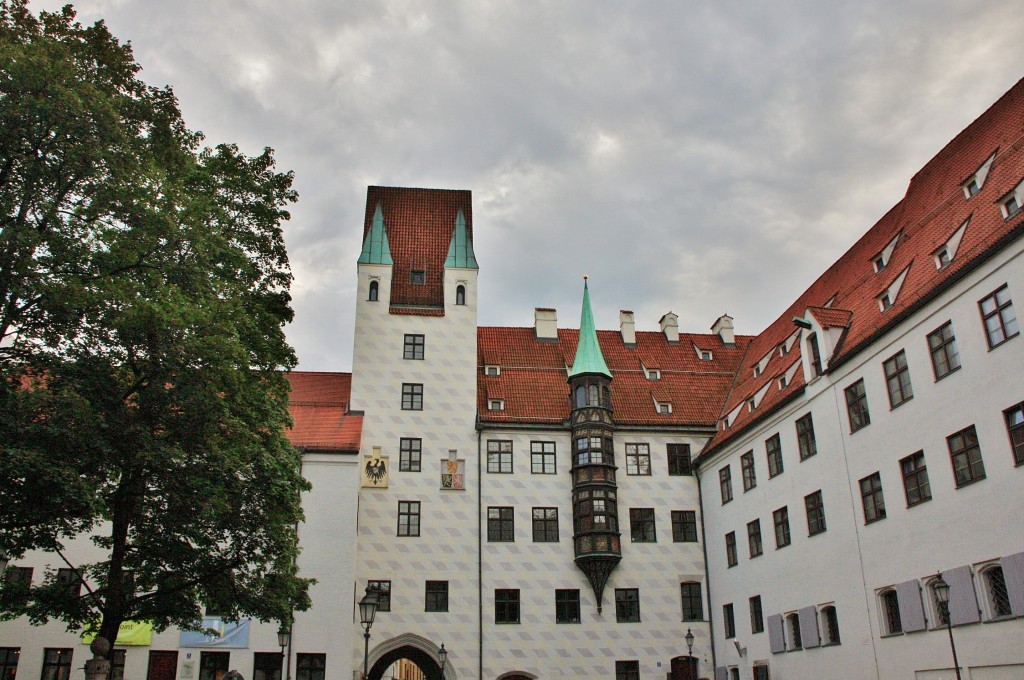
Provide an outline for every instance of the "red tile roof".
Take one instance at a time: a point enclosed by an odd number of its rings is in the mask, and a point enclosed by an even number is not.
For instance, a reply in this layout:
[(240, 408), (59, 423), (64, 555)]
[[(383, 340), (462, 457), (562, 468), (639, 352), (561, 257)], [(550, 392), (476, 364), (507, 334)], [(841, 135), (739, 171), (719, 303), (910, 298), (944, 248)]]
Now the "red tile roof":
[(294, 371), (286, 375), (291, 385), (289, 409), (293, 419), (293, 426), (288, 433), (289, 439), (294, 446), (310, 450), (358, 452), (361, 438), (362, 416), (348, 415), (351, 385), (351, 373), (308, 372)]
[[(605, 360), (612, 374), (611, 391), (615, 422), (620, 425), (713, 427), (750, 337), (737, 336), (736, 347), (726, 348), (717, 336), (681, 334), (679, 343), (670, 345), (662, 332), (636, 331), (636, 347), (625, 347), (619, 331), (597, 331), (598, 340)], [(562, 424), (569, 418), (570, 408), (567, 369), (575, 354), (579, 331), (575, 329), (559, 329), (557, 341), (538, 342), (532, 327), (480, 327), (478, 333), (478, 409), (482, 423)], [(505, 399), (505, 410), (500, 412), (487, 410), (487, 397)], [(660, 381), (647, 380), (640, 363), (648, 367), (657, 366), (660, 371)], [(713, 350), (713, 361), (700, 361), (694, 346)], [(655, 401), (672, 403), (672, 414), (657, 414)], [(500, 376), (488, 377), (483, 372), (484, 364), (500, 366)]]
[[(455, 227), (457, 213), (461, 209), (465, 218), (468, 236), (471, 242), (473, 237), (472, 206), (471, 191), (464, 190), (428, 189), (370, 186), (367, 191), (363, 236), (364, 241), (370, 229), (376, 207), (380, 203), (394, 266), (391, 291), (390, 310), (393, 314), (443, 315), (444, 297), (443, 277), (445, 261)], [(425, 284), (411, 284), (409, 273), (414, 270), (425, 271)], [(422, 307), (434, 308), (434, 312), (423, 312)]]
[[(1010, 240), (1024, 235), (1024, 212), (1004, 220), (998, 201), (1024, 180), (1024, 80), (1020, 81), (987, 111), (952, 140), (913, 177), (904, 198), (886, 214), (763, 332), (753, 339), (736, 383), (722, 411), (728, 414), (781, 373), (800, 352), (799, 342), (783, 360), (776, 353), (761, 376), (753, 376), (752, 366), (793, 332), (792, 318), (810, 311), (823, 325), (848, 329), (828, 366), (831, 370), (856, 355), (873, 341), (980, 264)], [(728, 430), (719, 432), (705, 447), (705, 456), (771, 413), (772, 407), (795, 397), (804, 387), (802, 371), (798, 371), (794, 380), (782, 391), (770, 387), (769, 396), (751, 413), (744, 407)], [(966, 220), (970, 220), (953, 260), (938, 270), (933, 255)], [(994, 152), (998, 152), (979, 194), (966, 199), (961, 184), (976, 172)], [(882, 312), (877, 298), (904, 270), (908, 271), (890, 309)], [(897, 243), (884, 269), (876, 274), (871, 261), (898, 235)], [(820, 307), (834, 297), (831, 309)]]

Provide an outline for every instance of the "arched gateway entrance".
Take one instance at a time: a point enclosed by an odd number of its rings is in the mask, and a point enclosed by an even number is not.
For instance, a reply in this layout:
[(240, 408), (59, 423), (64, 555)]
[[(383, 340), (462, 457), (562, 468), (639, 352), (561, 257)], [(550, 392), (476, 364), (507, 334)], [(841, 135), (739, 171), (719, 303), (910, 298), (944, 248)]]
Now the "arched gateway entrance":
[[(386, 641), (374, 647), (370, 652), (369, 661), (368, 680), (384, 680), (384, 674), (393, 664), (402, 659), (406, 659), (416, 664), (423, 672), (426, 680), (442, 680), (441, 668), (437, 652), (439, 645), (421, 636), (407, 633)], [(449, 659), (445, 668), (444, 680), (457, 680), (458, 676)]]

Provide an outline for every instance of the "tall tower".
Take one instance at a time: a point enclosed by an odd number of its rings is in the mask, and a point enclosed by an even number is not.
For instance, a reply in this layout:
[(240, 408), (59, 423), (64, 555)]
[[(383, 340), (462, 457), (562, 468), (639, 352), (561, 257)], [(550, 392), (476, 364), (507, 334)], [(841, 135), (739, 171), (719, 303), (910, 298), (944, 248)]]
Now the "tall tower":
[(599, 346), (589, 299), (589, 290), (585, 279), (585, 283), (578, 344), (574, 362), (568, 377), (571, 402), (573, 507), (575, 564), (584, 572), (593, 589), (599, 613), (602, 609), (602, 595), (609, 576), (621, 559), (620, 535), (618, 524), (616, 472), (613, 443), (614, 425), (610, 391), (611, 375)]

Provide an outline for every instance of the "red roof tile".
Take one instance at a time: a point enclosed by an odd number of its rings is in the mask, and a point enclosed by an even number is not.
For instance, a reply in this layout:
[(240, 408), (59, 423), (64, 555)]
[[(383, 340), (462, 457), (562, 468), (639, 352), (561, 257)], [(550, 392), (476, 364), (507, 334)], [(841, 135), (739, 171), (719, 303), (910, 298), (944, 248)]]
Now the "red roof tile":
[[(367, 196), (363, 235), (364, 241), (370, 229), (377, 204), (381, 205), (387, 235), (394, 265), (391, 292), (391, 312), (395, 314), (431, 314), (416, 308), (431, 307), (440, 309), (443, 316), (444, 296), (443, 278), (445, 261), (455, 227), (457, 214), (461, 208), (465, 219), (468, 237), (472, 242), (473, 232), (471, 191), (465, 190), (427, 189), (369, 186)], [(425, 284), (411, 284), (410, 272), (414, 270), (422, 270), (425, 274)]]
[(304, 372), (294, 371), (286, 375), (291, 385), (289, 408), (294, 423), (287, 435), (294, 446), (313, 450), (358, 452), (361, 438), (362, 416), (348, 415), (351, 384), (351, 373)]

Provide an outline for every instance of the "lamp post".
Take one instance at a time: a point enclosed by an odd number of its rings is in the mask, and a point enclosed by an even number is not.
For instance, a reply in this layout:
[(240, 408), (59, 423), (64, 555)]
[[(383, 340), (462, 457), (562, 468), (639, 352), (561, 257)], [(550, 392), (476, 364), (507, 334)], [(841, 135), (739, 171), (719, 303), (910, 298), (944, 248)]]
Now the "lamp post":
[(285, 671), (284, 680), (290, 680), (290, 654), (286, 652), (286, 648), (289, 647), (291, 640), (291, 632), (289, 627), (283, 621), (277, 633), (278, 643), (281, 648), (282, 658), (285, 662)]
[(378, 594), (377, 590), (367, 585), (364, 596), (358, 603), (361, 623), (364, 628), (364, 661), (363, 678), (365, 679), (368, 675), (368, 648), (370, 636), (369, 630), (372, 626), (379, 603)]
[(687, 672), (688, 680), (695, 680), (694, 661), (692, 653), (694, 637), (690, 628), (689, 627), (685, 636), (685, 640), (688, 648), (688, 667)]
[(950, 587), (943, 579), (940, 572), (937, 579), (932, 585), (941, 614), (945, 617), (954, 664), (955, 673), (957, 680), (961, 680), (961, 677), (954, 639), (952, 634), (951, 619), (949, 608)]
[(448, 653), (444, 646), (444, 643), (442, 643), (438, 653), (439, 658), (441, 662), (441, 680), (444, 680), (445, 674), (445, 670)]

